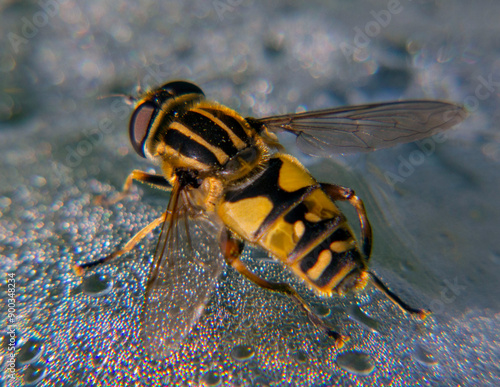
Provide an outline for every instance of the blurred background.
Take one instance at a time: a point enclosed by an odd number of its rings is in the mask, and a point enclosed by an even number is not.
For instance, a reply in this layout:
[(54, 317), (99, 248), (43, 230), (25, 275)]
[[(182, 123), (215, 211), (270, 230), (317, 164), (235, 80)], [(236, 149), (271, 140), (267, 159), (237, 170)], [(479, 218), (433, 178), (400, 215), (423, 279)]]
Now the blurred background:
[[(500, 142), (498, 105), (500, 93), (499, 2), (403, 0), (375, 1), (287, 1), (263, 2), (244, 0), (179, 1), (103, 1), (42, 0), (38, 1), (0, 1), (0, 252), (2, 263), (1, 300), (7, 300), (0, 309), (2, 336), (0, 363), (2, 385), (79, 386), (101, 385), (270, 386), (392, 385), (486, 386), (499, 384), (499, 273), (500, 258), (499, 225)], [(143, 356), (137, 334), (146, 278), (158, 234), (150, 235), (136, 250), (114, 264), (96, 268), (79, 279), (71, 270), (72, 263), (89, 261), (111, 253), (164, 210), (169, 197), (140, 185), (125, 201), (106, 207), (92, 202), (96, 195), (115, 193), (133, 168), (153, 172), (153, 166), (136, 155), (129, 143), (127, 126), (131, 107), (118, 94), (130, 95), (175, 79), (187, 79), (200, 85), (207, 96), (247, 115), (256, 117), (336, 106), (405, 99), (440, 99), (462, 103), (470, 114), (467, 120), (445, 135), (360, 156), (333, 155), (328, 160), (307, 156), (296, 150), (293, 137), (281, 136), (282, 143), (308, 167), (318, 180), (352, 187), (365, 202), (374, 230), (374, 251), (370, 265), (406, 302), (435, 312), (424, 323), (405, 315), (373, 288), (345, 298), (322, 299), (258, 250), (247, 249), (244, 260), (263, 277), (291, 282), (325, 320), (352, 339), (338, 351), (331, 340), (317, 330), (288, 298), (259, 289), (226, 267), (202, 317), (175, 355), (162, 362)], [(11, 353), (16, 353), (14, 375), (9, 361)], [(355, 226), (354, 211), (343, 206)]]

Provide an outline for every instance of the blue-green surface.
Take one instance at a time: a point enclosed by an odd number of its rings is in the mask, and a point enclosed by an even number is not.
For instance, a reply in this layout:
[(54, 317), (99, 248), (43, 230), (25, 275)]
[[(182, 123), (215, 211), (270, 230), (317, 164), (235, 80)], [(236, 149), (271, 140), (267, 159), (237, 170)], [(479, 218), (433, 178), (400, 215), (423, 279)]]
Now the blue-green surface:
[[(43, 1), (39, 2), (0, 2), (0, 256), (2, 267), (0, 315), (4, 342), (0, 348), (1, 384), (16, 386), (38, 381), (40, 386), (141, 385), (302, 386), (359, 385), (495, 386), (500, 382), (499, 292), (500, 256), (499, 227), (500, 139), (498, 121), (500, 85), (499, 2), (368, 1), (254, 2), (246, 0), (182, 1)], [(128, 142), (127, 125), (130, 108), (119, 98), (102, 98), (117, 93), (134, 93), (137, 84), (145, 88), (173, 79), (189, 79), (201, 85), (207, 95), (245, 114), (256, 117), (299, 110), (386, 100), (430, 98), (454, 101), (466, 105), (470, 117), (446, 136), (360, 156), (334, 156), (328, 160), (299, 155), (300, 159), (319, 180), (352, 187), (365, 202), (375, 232), (372, 267), (404, 300), (436, 312), (423, 323), (405, 316), (374, 288), (346, 298), (321, 299), (257, 250), (248, 250), (245, 259), (255, 271), (267, 278), (287, 280), (339, 330), (352, 338), (341, 351), (315, 328), (288, 298), (258, 289), (229, 268), (223, 272), (204, 315), (180, 350), (165, 362), (154, 362), (141, 355), (137, 333), (148, 264), (155, 248), (156, 233), (116, 264), (94, 269), (82, 282), (71, 270), (72, 263), (90, 261), (112, 252), (165, 208), (169, 196), (141, 187), (121, 203), (103, 208), (92, 201), (96, 194), (117, 191), (132, 168), (148, 169), (152, 166), (137, 156)], [(10, 337), (17, 341), (15, 379), (9, 379)], [(8, 286), (15, 283), (15, 321), (9, 321)], [(283, 144), (298, 156), (292, 138), (283, 137)]]

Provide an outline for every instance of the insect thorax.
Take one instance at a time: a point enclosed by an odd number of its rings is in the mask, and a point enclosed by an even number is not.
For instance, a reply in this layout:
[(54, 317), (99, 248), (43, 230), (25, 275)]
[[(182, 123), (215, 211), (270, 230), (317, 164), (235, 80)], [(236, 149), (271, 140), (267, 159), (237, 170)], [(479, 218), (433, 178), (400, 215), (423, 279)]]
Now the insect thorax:
[(173, 176), (176, 170), (180, 168), (195, 170), (204, 176), (216, 176), (228, 183), (243, 178), (253, 172), (260, 163), (268, 157), (269, 149), (255, 131), (244, 118), (234, 111), (224, 106), (211, 102), (200, 100), (183, 110), (179, 110), (174, 113), (166, 112), (158, 118), (157, 125), (161, 125), (155, 136), (154, 153), (160, 162), (167, 177)]

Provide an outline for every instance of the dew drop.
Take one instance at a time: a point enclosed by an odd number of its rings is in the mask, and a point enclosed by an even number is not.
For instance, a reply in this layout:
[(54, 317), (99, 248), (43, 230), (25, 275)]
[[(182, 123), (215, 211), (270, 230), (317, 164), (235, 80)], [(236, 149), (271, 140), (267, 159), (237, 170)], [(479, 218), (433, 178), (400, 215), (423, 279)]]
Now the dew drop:
[(103, 357), (101, 353), (97, 354), (92, 357), (92, 362), (94, 367), (97, 368), (101, 366), (104, 362), (105, 358)]
[(417, 344), (413, 353), (413, 357), (419, 362), (425, 365), (432, 366), (437, 365), (438, 363), (437, 359), (435, 357), (432, 353), (421, 346), (421, 345)]
[(21, 365), (31, 364), (39, 360), (43, 352), (43, 344), (39, 339), (30, 338), (23, 344), (19, 351), (17, 359)]
[(375, 364), (372, 364), (370, 355), (366, 354), (362, 352), (354, 351), (343, 353), (337, 356), (336, 362), (339, 367), (348, 372), (359, 375), (364, 376), (368, 375), (373, 372), (375, 368)]
[(28, 367), (24, 373), (23, 378), (25, 385), (32, 385), (36, 384), (42, 380), (45, 377), (46, 373), (46, 369), (44, 365), (42, 364), (33, 364), (29, 366)]
[(242, 362), (252, 359), (255, 353), (251, 346), (246, 346), (242, 345), (238, 345), (233, 348), (231, 352), (231, 356), (234, 360)]
[(100, 274), (95, 274), (90, 276), (83, 279), (82, 282), (83, 292), (90, 296), (96, 297), (100, 297), (108, 294), (112, 290), (113, 286), (113, 281), (108, 277), (104, 275)]
[(211, 370), (205, 373), (202, 378), (202, 381), (205, 386), (214, 387), (219, 386), (220, 384), (220, 378), (217, 374), (216, 372)]
[(326, 317), (330, 315), (331, 312), (329, 308), (323, 305), (319, 305), (314, 307), (314, 310), (316, 314), (322, 317)]
[(351, 318), (367, 329), (374, 332), (380, 332), (380, 322), (372, 318), (367, 315), (356, 305), (352, 305), (349, 311)]
[(300, 350), (296, 352), (295, 356), (294, 356), (299, 363), (305, 363), (308, 359), (307, 353), (305, 351), (301, 350)]

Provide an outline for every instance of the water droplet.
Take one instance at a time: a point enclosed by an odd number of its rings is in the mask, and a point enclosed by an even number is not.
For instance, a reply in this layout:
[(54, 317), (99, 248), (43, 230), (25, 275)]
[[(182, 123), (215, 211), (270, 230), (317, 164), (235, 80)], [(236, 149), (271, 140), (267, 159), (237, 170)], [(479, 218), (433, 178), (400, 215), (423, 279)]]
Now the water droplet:
[(216, 372), (211, 370), (205, 373), (202, 378), (202, 381), (204, 385), (212, 387), (215, 387), (220, 385), (220, 378), (217, 374)]
[(231, 356), (234, 360), (242, 362), (247, 361), (254, 357), (254, 350), (249, 346), (242, 345), (238, 345), (233, 348), (231, 352)]
[(322, 317), (326, 317), (330, 315), (330, 311), (331, 312), (329, 308), (323, 305), (319, 305), (314, 307), (314, 310), (316, 314)]
[(301, 350), (299, 350), (295, 355), (296, 360), (300, 363), (305, 363), (308, 359), (307, 353), (305, 351)]
[(19, 351), (17, 359), (21, 365), (31, 364), (39, 360), (43, 352), (43, 343), (39, 340), (34, 338), (30, 338), (23, 344)]
[(374, 332), (380, 332), (380, 322), (372, 318), (367, 315), (356, 305), (352, 305), (349, 311), (351, 318), (367, 329)]
[(349, 351), (341, 354), (337, 356), (336, 362), (339, 367), (348, 372), (359, 375), (364, 376), (369, 375), (375, 369), (375, 365), (372, 364), (370, 355), (361, 352), (355, 351)]
[(32, 385), (36, 384), (42, 380), (45, 377), (46, 373), (46, 369), (44, 365), (39, 363), (28, 366), (24, 373), (23, 379), (25, 384), (28, 385)]
[(94, 366), (94, 367), (98, 368), (99, 367), (103, 364), (105, 359), (103, 355), (101, 353), (94, 355), (92, 358), (92, 362)]
[(416, 360), (425, 365), (433, 366), (438, 364), (438, 362), (434, 355), (429, 351), (422, 347), (421, 345), (417, 344), (413, 353), (413, 356)]
[(82, 282), (83, 292), (90, 296), (96, 297), (100, 297), (108, 294), (112, 290), (113, 286), (113, 281), (108, 277), (104, 275), (100, 274), (95, 274), (90, 276), (83, 279)]

